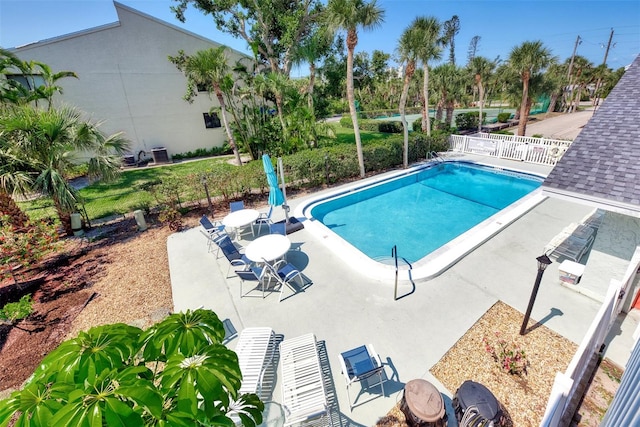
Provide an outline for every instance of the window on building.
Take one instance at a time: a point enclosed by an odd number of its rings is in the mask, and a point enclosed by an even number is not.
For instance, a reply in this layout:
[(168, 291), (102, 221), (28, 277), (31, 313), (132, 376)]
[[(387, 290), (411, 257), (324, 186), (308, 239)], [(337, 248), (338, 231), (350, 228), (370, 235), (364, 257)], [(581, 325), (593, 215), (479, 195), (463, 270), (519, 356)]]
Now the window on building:
[(45, 81), (42, 75), (34, 74), (29, 75), (19, 74), (9, 74), (5, 76), (9, 80), (15, 81), (20, 84), (26, 89), (33, 90), (41, 86), (45, 86)]
[(199, 92), (208, 92), (208, 85), (200, 83), (197, 83), (196, 85), (198, 93)]
[(219, 118), (217, 114), (215, 113), (203, 113), (205, 125), (206, 128), (216, 128), (221, 127), (221, 123)]

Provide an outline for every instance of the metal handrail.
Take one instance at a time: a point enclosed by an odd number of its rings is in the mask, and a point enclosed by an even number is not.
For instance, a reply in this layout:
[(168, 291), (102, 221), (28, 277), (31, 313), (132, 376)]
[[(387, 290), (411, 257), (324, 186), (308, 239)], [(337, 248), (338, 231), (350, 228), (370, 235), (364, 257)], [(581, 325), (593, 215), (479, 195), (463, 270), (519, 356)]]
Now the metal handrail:
[[(391, 256), (393, 257), (395, 266), (395, 275), (394, 296), (394, 300), (398, 300), (398, 294), (397, 296), (398, 286), (398, 272), (399, 274), (398, 262), (397, 245), (393, 245), (391, 252)], [(409, 269), (409, 274), (410, 280), (414, 287), (412, 291), (409, 294), (413, 293), (415, 290), (415, 285), (411, 279), (411, 275), (410, 271), (412, 267), (411, 263), (405, 258), (401, 259), (408, 265)], [(407, 294), (402, 297), (409, 295)]]

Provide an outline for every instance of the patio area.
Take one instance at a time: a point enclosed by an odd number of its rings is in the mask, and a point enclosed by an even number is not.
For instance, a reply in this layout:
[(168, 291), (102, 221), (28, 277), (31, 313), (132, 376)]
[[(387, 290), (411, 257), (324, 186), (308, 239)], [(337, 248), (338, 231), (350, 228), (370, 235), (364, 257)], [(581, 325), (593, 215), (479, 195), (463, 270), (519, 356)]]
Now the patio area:
[[(320, 344), (320, 358), (327, 377), (332, 379), (326, 385), (334, 425), (372, 426), (401, 399), (404, 386), (409, 380), (422, 378), (434, 384), (445, 397), (449, 420), (455, 419), (451, 403), (455, 390), (447, 390), (429, 371), (481, 316), (499, 300), (525, 313), (536, 274), (536, 260), (550, 240), (566, 226), (585, 217), (593, 208), (561, 200), (547, 198), (440, 275), (430, 280), (416, 283), (401, 282), (398, 293), (404, 297), (394, 301), (394, 282), (372, 279), (333, 253), (324, 242), (304, 228), (288, 235), (292, 246), (286, 258), (314, 282), (306, 289), (280, 302), (278, 292), (261, 299), (261, 292), (255, 292), (256, 298), (240, 297), (240, 279), (235, 276), (225, 278), (229, 261), (207, 251), (207, 242), (197, 228), (173, 234), (167, 241), (174, 306), (174, 312), (203, 307), (215, 311), (221, 319), (228, 319), (238, 332), (248, 327), (270, 327), (282, 339), (293, 338), (312, 332)], [(600, 306), (598, 301), (560, 284), (557, 263), (553, 263), (545, 272), (531, 316), (532, 320), (544, 319), (544, 325), (579, 345)], [(384, 364), (386, 373), (385, 396), (356, 407), (350, 412), (344, 380), (340, 372), (339, 353), (368, 343), (373, 344)], [(621, 366), (625, 365), (633, 344), (631, 335), (639, 322), (633, 316), (628, 316), (615, 327), (604, 355)], [(549, 173), (548, 167), (494, 159), (493, 165), (542, 174)], [(617, 272), (593, 268), (588, 284), (602, 283), (604, 291)], [(276, 374), (267, 400), (281, 401), (281, 391)], [(288, 199), (292, 213), (306, 198)], [(238, 242), (244, 249), (253, 238), (249, 232)], [(273, 221), (284, 219), (282, 208), (275, 208)], [(488, 157), (468, 156), (464, 158), (489, 163)], [(234, 339), (228, 345), (233, 349), (238, 339)]]

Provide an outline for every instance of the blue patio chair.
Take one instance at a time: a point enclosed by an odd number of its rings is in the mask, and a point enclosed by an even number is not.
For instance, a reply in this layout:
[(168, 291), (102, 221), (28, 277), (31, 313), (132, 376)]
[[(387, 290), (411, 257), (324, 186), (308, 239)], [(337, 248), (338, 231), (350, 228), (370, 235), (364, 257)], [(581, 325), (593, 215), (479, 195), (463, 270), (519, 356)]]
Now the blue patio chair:
[(223, 231), (224, 231), (225, 227), (224, 225), (217, 221), (213, 222), (208, 218), (206, 214), (201, 217), (201, 218), (199, 222), (206, 232), (211, 233), (219, 233)]
[[(386, 380), (384, 373), (384, 368), (379, 357), (372, 344), (366, 344), (340, 354), (340, 362), (342, 373), (345, 379), (346, 383), (350, 409), (360, 404), (367, 402), (372, 399), (356, 404), (359, 396), (366, 389), (363, 385), (361, 390), (353, 403), (352, 403), (349, 392), (350, 386), (358, 381), (362, 384), (366, 381), (368, 387), (380, 385), (381, 389), (381, 395), (384, 396), (384, 388), (383, 384)], [(378, 381), (373, 384), (369, 383), (369, 378), (378, 376)]]
[(219, 256), (220, 248), (220, 243), (227, 237), (226, 233), (224, 234), (210, 234), (200, 228), (200, 232), (207, 240), (207, 252), (212, 252), (214, 247), (216, 248), (216, 258), (220, 257)]
[(280, 285), (280, 301), (283, 301), (284, 288), (288, 287), (292, 290), (294, 294), (297, 293), (297, 290), (292, 282), (296, 279), (298, 279), (300, 284), (300, 289), (303, 290), (305, 283), (305, 279), (301, 272), (292, 264), (284, 260), (280, 260), (272, 265), (266, 262), (265, 263), (265, 268), (268, 269), (269, 275), (278, 281)]
[(235, 202), (230, 202), (230, 212), (233, 212), (244, 209), (244, 202), (242, 201), (237, 201)]
[(229, 272), (232, 266), (235, 267), (242, 267), (246, 272), (251, 266), (252, 262), (243, 254), (241, 254), (228, 236), (226, 236), (222, 241), (218, 243), (220, 249), (229, 262), (229, 266), (227, 272), (227, 277), (229, 277)]
[(280, 223), (273, 223), (269, 224), (270, 234), (280, 234), (286, 236), (286, 224), (282, 222), (278, 222)]
[(263, 225), (267, 225), (269, 228), (272, 223), (271, 217), (272, 217), (273, 210), (273, 206), (270, 206), (268, 211), (267, 213), (261, 212), (259, 217), (256, 220), (254, 224), (259, 226), (258, 227), (258, 234), (260, 234), (262, 226)]
[[(262, 298), (266, 297), (265, 296), (265, 291), (269, 283), (269, 279), (267, 276), (267, 269), (253, 265), (249, 269), (243, 270), (235, 270), (236, 275), (240, 278), (241, 283), (240, 288), (240, 294), (241, 298), (248, 295), (252, 291), (260, 288), (262, 292)], [(256, 282), (256, 286), (246, 293), (243, 293), (242, 287), (245, 282)]]

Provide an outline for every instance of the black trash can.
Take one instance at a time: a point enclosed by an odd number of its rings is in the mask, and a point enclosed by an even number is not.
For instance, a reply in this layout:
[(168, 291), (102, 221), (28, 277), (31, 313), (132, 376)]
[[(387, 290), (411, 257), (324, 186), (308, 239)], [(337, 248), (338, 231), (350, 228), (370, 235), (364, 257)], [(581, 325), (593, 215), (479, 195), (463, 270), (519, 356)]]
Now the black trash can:
[(410, 427), (447, 427), (447, 416), (442, 396), (435, 386), (423, 379), (415, 379), (408, 382), (405, 386), (403, 396), (400, 405), (400, 409), (405, 416), (406, 423)]
[(498, 401), (489, 389), (482, 384), (467, 379), (458, 389), (455, 394), (453, 400), (453, 405), (455, 412), (456, 419), (458, 420), (460, 427), (471, 427), (492, 425), (496, 427), (504, 425), (504, 414)]
[(162, 163), (167, 163), (169, 162), (168, 153), (165, 147), (156, 147), (151, 150), (153, 159), (155, 164)]

